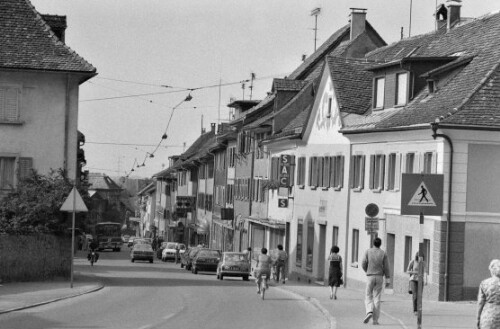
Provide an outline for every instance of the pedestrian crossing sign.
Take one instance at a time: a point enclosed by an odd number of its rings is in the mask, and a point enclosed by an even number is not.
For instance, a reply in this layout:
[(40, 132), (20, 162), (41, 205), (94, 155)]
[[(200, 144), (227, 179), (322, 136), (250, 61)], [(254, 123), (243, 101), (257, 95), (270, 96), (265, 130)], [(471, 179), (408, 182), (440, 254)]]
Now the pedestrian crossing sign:
[(437, 206), (429, 190), (426, 185), (425, 182), (422, 181), (419, 186), (414, 193), (413, 196), (408, 204), (408, 205), (413, 206), (433, 207)]
[(401, 202), (401, 215), (428, 215), (441, 216), (443, 211), (443, 186), (444, 176), (439, 174), (403, 174), (402, 177)]

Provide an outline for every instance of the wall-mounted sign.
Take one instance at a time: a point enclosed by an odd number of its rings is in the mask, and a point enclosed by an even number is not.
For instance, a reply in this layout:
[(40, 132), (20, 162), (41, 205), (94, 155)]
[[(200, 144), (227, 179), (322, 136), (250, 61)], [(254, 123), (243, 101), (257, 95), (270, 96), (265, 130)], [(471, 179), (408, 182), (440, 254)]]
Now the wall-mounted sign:
[(280, 155), (280, 167), (279, 178), (280, 186), (283, 187), (289, 187), (290, 185), (290, 178), (292, 167), (291, 169), (292, 163), (292, 156), (290, 155), (289, 155), (284, 154)]
[(288, 199), (278, 199), (278, 207), (281, 208), (288, 208)]

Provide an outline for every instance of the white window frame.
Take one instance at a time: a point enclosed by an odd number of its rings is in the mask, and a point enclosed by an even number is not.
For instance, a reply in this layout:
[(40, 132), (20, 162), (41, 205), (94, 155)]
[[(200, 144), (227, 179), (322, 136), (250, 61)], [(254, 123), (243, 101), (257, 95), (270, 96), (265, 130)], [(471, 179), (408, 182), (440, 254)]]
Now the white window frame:
[(356, 154), (351, 157), (351, 182), (350, 187), (356, 192), (361, 191), (364, 187), (365, 165), (365, 155)]
[(384, 108), (385, 98), (385, 77), (376, 77), (374, 80), (374, 100), (373, 105), (374, 109), (382, 109)]
[(338, 191), (339, 189), (340, 191), (343, 186), (344, 168), (344, 156), (340, 155), (336, 155), (338, 156), (332, 156), (330, 159), (330, 187), (333, 187), (333, 189)]
[[(407, 104), (408, 98), (408, 79), (409, 75), (407, 71), (403, 73), (397, 73), (396, 76), (396, 84), (395, 101), (395, 105), (398, 106), (403, 106)], [(401, 82), (404, 82), (402, 86)]]
[(370, 164), (370, 190), (380, 192), (384, 187), (385, 163), (385, 154), (374, 154), (370, 156), (371, 161)]
[(387, 177), (386, 181), (387, 187), (386, 185), (386, 190), (391, 191), (400, 191), (401, 163), (401, 153), (397, 153), (393, 152), (388, 155), (387, 158), (386, 170), (387, 172), (386, 177)]

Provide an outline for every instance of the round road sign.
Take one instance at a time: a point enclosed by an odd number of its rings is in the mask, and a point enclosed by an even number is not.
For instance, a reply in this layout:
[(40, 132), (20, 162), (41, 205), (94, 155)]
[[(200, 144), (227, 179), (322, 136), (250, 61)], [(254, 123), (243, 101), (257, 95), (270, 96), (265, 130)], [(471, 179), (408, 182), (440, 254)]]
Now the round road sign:
[(378, 215), (379, 211), (379, 209), (377, 205), (373, 203), (371, 203), (366, 206), (365, 211), (366, 215), (370, 217), (375, 217)]

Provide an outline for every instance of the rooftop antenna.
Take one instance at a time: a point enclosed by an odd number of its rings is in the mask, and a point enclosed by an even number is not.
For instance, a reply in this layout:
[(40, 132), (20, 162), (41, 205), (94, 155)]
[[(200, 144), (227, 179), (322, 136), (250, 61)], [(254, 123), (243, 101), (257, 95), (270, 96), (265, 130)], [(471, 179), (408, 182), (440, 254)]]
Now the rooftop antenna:
[(410, 0), (410, 8), (409, 23), (409, 37), (411, 37), (411, 29), (412, 13), (412, 0)]
[(314, 16), (315, 18), (315, 26), (313, 30), (314, 30), (314, 51), (316, 51), (317, 45), (317, 18), (321, 11), (321, 9), (319, 6), (311, 11), (311, 16)]
[(204, 133), (203, 128), (203, 113), (201, 116), (201, 134), (203, 134)]
[(250, 98), (249, 98), (251, 101), (252, 97), (253, 87), (253, 83), (256, 77), (255, 73), (252, 72), (251, 75), (251, 80), (249, 88), (250, 90)]

